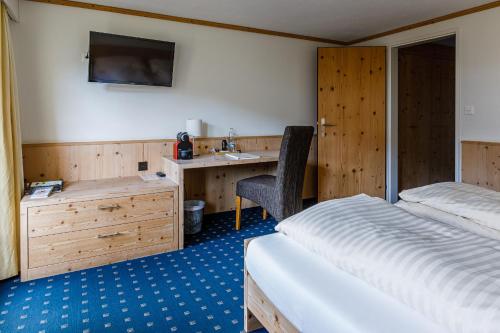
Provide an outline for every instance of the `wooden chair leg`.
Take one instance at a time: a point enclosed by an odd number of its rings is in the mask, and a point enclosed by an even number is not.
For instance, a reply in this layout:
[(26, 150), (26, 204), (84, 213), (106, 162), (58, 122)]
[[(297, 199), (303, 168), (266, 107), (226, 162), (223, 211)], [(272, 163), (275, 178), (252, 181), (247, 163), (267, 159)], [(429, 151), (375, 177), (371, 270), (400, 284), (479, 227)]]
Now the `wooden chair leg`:
[(266, 220), (267, 218), (267, 211), (268, 210), (264, 209), (263, 208), (262, 215), (263, 220)]
[(236, 230), (240, 230), (241, 222), (241, 202), (242, 198), (240, 196), (236, 196), (236, 201), (235, 199), (236, 207)]

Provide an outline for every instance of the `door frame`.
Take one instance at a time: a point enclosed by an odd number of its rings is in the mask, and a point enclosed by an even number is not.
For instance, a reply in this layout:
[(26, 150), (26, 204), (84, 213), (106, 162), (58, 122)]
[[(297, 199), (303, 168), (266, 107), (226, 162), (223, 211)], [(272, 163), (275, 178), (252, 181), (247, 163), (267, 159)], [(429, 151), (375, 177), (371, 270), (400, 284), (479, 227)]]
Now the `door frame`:
[(388, 109), (386, 123), (387, 132), (386, 137), (387, 142), (386, 153), (386, 200), (393, 203), (398, 200), (398, 94), (398, 49), (401, 47), (426, 42), (444, 37), (455, 36), (455, 142), (455, 181), (461, 182), (461, 153), (462, 121), (461, 112), (462, 108), (461, 101), (461, 83), (462, 79), (461, 58), (461, 32), (459, 28), (454, 28), (436, 33), (431, 33), (422, 35), (418, 37), (413, 37), (400, 40), (389, 44), (387, 55), (387, 89), (388, 95), (386, 99), (388, 104), (387, 109)]

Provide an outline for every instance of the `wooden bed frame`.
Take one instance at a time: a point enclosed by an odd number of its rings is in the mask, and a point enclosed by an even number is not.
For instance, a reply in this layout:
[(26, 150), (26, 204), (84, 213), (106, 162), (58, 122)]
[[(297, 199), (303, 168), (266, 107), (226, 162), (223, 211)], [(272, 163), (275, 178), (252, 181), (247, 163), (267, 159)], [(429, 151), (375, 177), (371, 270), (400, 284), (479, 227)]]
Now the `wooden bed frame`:
[[(247, 271), (245, 263), (244, 272), (244, 328), (245, 332), (251, 332), (263, 327), (271, 333), (299, 333), (299, 330), (282, 314), (257, 285), (248, 271)], [(249, 244), (254, 238), (244, 240), (244, 254), (246, 259), (246, 251)]]

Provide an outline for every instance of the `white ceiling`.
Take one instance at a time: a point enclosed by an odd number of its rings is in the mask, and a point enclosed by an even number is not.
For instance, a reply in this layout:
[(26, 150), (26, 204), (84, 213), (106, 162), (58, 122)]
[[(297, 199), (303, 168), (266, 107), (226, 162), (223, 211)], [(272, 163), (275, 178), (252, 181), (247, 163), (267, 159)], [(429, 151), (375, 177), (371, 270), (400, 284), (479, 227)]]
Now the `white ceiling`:
[(493, 0), (82, 0), (86, 2), (132, 9), (239, 25), (290, 33), (344, 41), (349, 41), (402, 26), (418, 22), (487, 3)]

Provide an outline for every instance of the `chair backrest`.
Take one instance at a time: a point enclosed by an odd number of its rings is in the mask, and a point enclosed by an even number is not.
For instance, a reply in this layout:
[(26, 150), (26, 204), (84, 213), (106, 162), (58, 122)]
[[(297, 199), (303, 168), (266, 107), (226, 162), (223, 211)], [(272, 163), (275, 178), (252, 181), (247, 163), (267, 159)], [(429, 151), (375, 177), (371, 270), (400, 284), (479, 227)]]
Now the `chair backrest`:
[(301, 202), (305, 171), (309, 153), (311, 141), (314, 133), (314, 128), (311, 126), (288, 126), (285, 130), (282, 140), (276, 178), (276, 190), (282, 194), (284, 200), (292, 200)]

